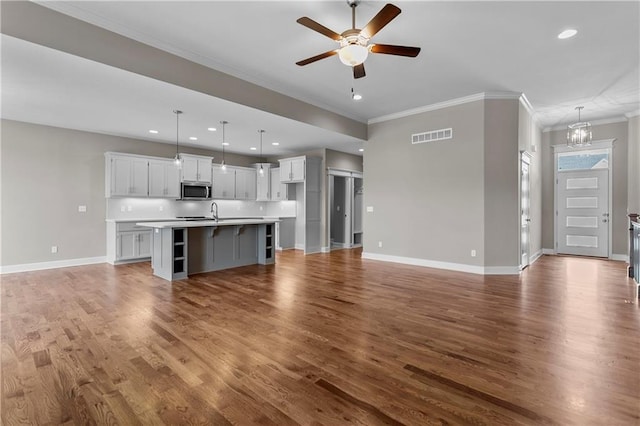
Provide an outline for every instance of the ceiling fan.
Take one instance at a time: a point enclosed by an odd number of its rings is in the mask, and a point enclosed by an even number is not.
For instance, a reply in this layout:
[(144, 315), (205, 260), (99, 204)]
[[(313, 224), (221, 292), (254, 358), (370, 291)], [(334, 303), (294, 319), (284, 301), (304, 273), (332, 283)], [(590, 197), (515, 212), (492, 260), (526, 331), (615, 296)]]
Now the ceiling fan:
[(365, 77), (364, 62), (370, 52), (376, 53), (410, 57), (417, 57), (421, 48), (373, 43), (369, 44), (370, 39), (397, 16), (401, 13), (401, 9), (392, 4), (386, 4), (370, 21), (363, 29), (356, 29), (355, 24), (355, 10), (361, 0), (346, 0), (352, 11), (352, 27), (339, 34), (307, 17), (302, 17), (297, 20), (298, 23), (330, 38), (339, 43), (340, 47), (300, 61), (295, 63), (300, 67), (337, 54), (343, 64), (353, 67), (354, 79)]

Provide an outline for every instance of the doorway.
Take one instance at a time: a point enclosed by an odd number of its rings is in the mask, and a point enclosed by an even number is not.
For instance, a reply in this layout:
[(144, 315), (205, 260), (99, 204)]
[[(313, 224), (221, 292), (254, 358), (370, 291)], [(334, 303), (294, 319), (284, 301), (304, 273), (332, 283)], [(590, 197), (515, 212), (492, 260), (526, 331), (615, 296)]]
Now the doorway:
[(328, 207), (329, 211), (328, 218), (329, 250), (359, 247), (362, 243), (362, 227), (363, 219), (362, 215), (364, 187), (362, 173), (341, 170), (329, 169), (328, 174)]
[(529, 265), (530, 239), (530, 173), (531, 155), (525, 151), (521, 151), (521, 166), (520, 181), (521, 185), (520, 198), (521, 220), (520, 247), (521, 245), (520, 256), (521, 260), (520, 265), (521, 270), (525, 268)]
[(556, 198), (556, 253), (563, 254), (604, 257), (610, 257), (610, 222), (609, 218), (611, 202), (611, 185), (609, 161), (610, 155), (610, 149), (591, 149), (556, 153), (556, 186), (555, 190)]

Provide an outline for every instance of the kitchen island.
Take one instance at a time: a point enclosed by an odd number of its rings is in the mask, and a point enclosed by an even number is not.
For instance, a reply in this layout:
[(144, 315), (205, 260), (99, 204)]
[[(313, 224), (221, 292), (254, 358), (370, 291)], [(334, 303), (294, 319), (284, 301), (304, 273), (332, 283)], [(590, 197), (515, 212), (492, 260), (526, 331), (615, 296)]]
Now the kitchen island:
[(214, 271), (255, 264), (275, 264), (275, 224), (279, 219), (253, 218), (255, 219), (223, 219), (217, 220), (138, 222), (138, 226), (152, 228), (151, 262), (154, 275), (170, 281), (186, 278), (190, 274)]

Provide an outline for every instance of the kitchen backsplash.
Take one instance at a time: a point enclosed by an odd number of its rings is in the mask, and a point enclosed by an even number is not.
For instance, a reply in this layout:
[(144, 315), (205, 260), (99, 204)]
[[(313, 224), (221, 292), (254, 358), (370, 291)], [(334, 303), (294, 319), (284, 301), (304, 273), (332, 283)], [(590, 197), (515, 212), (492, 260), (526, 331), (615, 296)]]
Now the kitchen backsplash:
[[(174, 218), (178, 216), (207, 216), (211, 214), (211, 201), (180, 201), (165, 199), (121, 198), (108, 198), (107, 203), (106, 219), (153, 219)], [(265, 202), (232, 200), (215, 200), (218, 206), (218, 216), (222, 218), (237, 217), (269, 216), (274, 217), (296, 217), (296, 201), (288, 201)]]

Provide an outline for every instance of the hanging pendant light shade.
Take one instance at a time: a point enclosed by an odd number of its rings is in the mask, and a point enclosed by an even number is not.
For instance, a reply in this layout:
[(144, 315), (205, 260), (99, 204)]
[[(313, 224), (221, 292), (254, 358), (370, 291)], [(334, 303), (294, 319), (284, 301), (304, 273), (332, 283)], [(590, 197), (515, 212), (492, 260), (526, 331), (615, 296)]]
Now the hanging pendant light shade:
[(226, 146), (225, 137), (225, 125), (229, 123), (226, 121), (219, 121), (222, 125), (222, 161), (221, 166), (222, 170), (226, 170), (225, 155), (225, 144)]
[(567, 134), (567, 145), (572, 148), (588, 146), (591, 145), (592, 139), (591, 123), (581, 121), (580, 112), (585, 107), (579, 106), (574, 109), (578, 110), (578, 122), (568, 125)]
[(260, 135), (260, 165), (259, 174), (260, 176), (264, 176), (263, 160), (262, 155), (262, 145), (263, 133), (265, 133), (265, 130), (258, 130), (258, 131)]
[(183, 112), (180, 110), (175, 110), (173, 111), (176, 115), (176, 153), (174, 161), (178, 167), (181, 167), (181, 160), (179, 154), (179, 117)]

